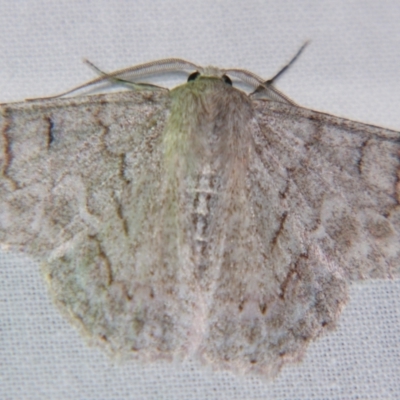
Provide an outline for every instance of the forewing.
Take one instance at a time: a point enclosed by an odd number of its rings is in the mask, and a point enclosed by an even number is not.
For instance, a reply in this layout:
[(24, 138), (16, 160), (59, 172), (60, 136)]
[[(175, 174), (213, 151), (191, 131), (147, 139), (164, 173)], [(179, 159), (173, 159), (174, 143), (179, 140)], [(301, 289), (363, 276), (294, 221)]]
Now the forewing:
[(276, 168), (280, 170), (285, 178), (286, 185), (280, 194), (290, 203), (291, 211), (297, 213), (300, 222), (307, 234), (307, 239), (319, 245), (327, 257), (345, 270), (346, 274), (350, 279), (381, 278), (389, 278), (398, 275), (400, 270), (400, 184), (400, 133), (366, 125), (296, 107), (292, 107), (277, 103), (265, 102), (255, 102), (258, 123), (263, 134), (260, 144), (263, 148), (275, 149), (276, 154), (273, 161)]
[(384, 278), (395, 276), (399, 273), (399, 156), (400, 146), (398, 133), (368, 126), (283, 104), (266, 101), (254, 101), (253, 118), (241, 127), (243, 140), (237, 147), (249, 149), (248, 156), (232, 169), (221, 197), (215, 232), (215, 282), (202, 352), (204, 357), (228, 368), (247, 372), (253, 370), (264, 375), (273, 376), (285, 362), (300, 359), (310, 341), (326, 330), (333, 327), (347, 299), (348, 280), (371, 277)]
[(318, 245), (313, 243), (301, 221), (302, 209), (297, 209), (293, 199), (284, 198), (288, 183), (285, 169), (276, 162), (279, 158), (279, 150), (265, 143), (266, 131), (261, 129), (255, 114), (242, 128), (248, 134), (242, 134), (243, 141), (240, 145), (246, 155), (230, 175), (224, 191), (220, 195), (221, 201), (214, 235), (216, 260), (214, 266), (217, 271), (205, 338), (201, 354), (207, 359), (231, 369), (244, 372), (254, 371), (265, 376), (274, 376), (285, 362), (299, 359), (310, 341), (320, 334), (324, 328), (333, 327), (347, 296), (346, 281), (340, 268), (329, 261)]
[(187, 282), (192, 280), (181, 266), (186, 260), (179, 252), (176, 238), (180, 229), (177, 206), (172, 207), (177, 189), (165, 180), (162, 137), (169, 111), (170, 99), (167, 91), (144, 91), (8, 105), (1, 106), (1, 115), (0, 242), (12, 248), (20, 249), (44, 262), (44, 270), (56, 301), (67, 315), (87, 333), (114, 351), (131, 351), (144, 358), (163, 356), (167, 357), (184, 348), (190, 331), (191, 305)]

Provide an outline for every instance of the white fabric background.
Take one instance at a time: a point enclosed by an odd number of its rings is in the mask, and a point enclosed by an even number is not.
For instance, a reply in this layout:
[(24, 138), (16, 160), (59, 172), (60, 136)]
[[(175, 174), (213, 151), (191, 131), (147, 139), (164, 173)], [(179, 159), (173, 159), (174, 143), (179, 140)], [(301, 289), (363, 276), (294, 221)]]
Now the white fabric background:
[[(0, 103), (60, 93), (93, 77), (93, 72), (80, 62), (84, 56), (106, 71), (165, 57), (181, 57), (202, 65), (246, 68), (266, 78), (274, 74), (298, 49), (307, 38), (313, 41), (298, 61), (279, 81), (277, 86), (300, 105), (351, 119), (386, 127), (400, 131), (400, 3), (393, 1), (349, 1), (345, 0), (315, 1), (240, 1), (206, 0), (195, 2), (185, 0), (89, 1), (47, 0), (15, 1), (0, 0)], [(273, 383), (252, 377), (238, 377), (226, 372), (214, 372), (194, 361), (177, 364), (159, 363), (144, 365), (133, 362), (118, 364), (97, 348), (89, 348), (73, 327), (61, 317), (49, 298), (37, 264), (22, 256), (0, 253), (0, 399), (305, 399), (400, 399), (400, 281), (372, 281), (351, 287), (350, 299), (336, 331), (323, 337), (311, 345), (302, 363), (285, 368)]]

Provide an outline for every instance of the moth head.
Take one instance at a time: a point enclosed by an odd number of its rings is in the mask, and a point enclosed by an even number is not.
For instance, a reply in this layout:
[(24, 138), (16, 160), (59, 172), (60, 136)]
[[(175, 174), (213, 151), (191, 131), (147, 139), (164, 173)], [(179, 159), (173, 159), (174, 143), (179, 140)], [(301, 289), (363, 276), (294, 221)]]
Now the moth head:
[(207, 67), (202, 70), (202, 72), (196, 71), (192, 73), (189, 75), (187, 80), (188, 82), (193, 81), (201, 77), (215, 78), (219, 78), (223, 80), (228, 85), (232, 86), (232, 81), (229, 77), (223, 70), (218, 69), (214, 67)]

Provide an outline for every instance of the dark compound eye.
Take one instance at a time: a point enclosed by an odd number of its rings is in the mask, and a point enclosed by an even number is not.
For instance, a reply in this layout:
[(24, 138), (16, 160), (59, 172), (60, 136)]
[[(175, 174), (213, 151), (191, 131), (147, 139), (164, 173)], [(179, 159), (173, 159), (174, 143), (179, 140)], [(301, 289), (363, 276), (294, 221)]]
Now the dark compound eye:
[(232, 86), (232, 82), (230, 78), (226, 75), (222, 75), (224, 76), (222, 78), (224, 82), (231, 86)]
[(197, 71), (189, 75), (187, 80), (188, 82), (193, 81), (200, 76), (200, 73)]

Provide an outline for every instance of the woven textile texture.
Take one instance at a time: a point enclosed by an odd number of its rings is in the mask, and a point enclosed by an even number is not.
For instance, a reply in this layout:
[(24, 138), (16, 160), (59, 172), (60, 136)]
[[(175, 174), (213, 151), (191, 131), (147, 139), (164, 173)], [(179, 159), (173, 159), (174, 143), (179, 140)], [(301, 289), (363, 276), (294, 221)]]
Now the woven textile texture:
[[(400, 6), (397, 2), (354, 1), (280, 1), (214, 1), (190, 2), (182, 1), (83, 1), (79, 2), (35, 0), (14, 3), (0, 0), (0, 102), (4, 103), (59, 93), (92, 78), (94, 73), (80, 61), (86, 57), (105, 72), (165, 57), (181, 57), (201, 65), (245, 68), (267, 79), (289, 60), (306, 40), (312, 41), (300, 58), (277, 82), (277, 87), (299, 105), (338, 116), (400, 131), (400, 100), (399, 81)], [(273, 383), (254, 377), (239, 377), (227, 372), (216, 372), (194, 360), (172, 365), (165, 362), (146, 364), (113, 360), (97, 348), (88, 346), (79, 334), (60, 314), (50, 299), (38, 264), (23, 255), (0, 252), (0, 398), (5, 399), (230, 399), (395, 399), (400, 397), (400, 314), (400, 281), (369, 281), (351, 286), (349, 301), (342, 314), (337, 329), (312, 344), (301, 363), (285, 367)], [(157, 77), (154, 82), (161, 85), (184, 82), (183, 76)]]

